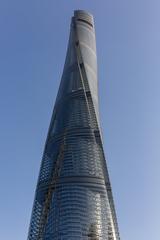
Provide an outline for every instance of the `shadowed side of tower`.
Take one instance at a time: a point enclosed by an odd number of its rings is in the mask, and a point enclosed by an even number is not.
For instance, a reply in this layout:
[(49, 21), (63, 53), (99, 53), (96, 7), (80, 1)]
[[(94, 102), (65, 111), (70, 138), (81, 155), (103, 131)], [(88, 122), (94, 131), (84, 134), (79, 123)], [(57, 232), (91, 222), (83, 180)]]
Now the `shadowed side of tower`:
[(97, 69), (96, 46), (93, 16), (85, 11), (79, 10), (74, 12), (71, 23), (71, 28), (67, 53), (65, 64), (59, 89), (50, 125), (45, 147), (37, 185), (29, 232), (28, 240), (118, 240), (119, 236), (115, 211), (106, 163), (104, 155), (99, 119), (97, 77)]

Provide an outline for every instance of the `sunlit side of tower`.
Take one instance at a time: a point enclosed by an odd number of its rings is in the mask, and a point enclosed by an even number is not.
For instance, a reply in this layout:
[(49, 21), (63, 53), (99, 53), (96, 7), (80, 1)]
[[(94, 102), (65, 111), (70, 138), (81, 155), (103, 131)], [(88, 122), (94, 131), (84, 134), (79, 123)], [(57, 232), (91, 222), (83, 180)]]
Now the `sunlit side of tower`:
[(45, 147), (36, 190), (28, 237), (28, 240), (120, 240), (119, 235), (116, 217), (109, 178), (104, 153), (100, 125), (98, 106), (97, 71), (96, 49), (94, 23), (92, 15), (82, 10), (74, 11), (71, 23), (71, 28), (67, 53), (64, 69), (50, 125)]

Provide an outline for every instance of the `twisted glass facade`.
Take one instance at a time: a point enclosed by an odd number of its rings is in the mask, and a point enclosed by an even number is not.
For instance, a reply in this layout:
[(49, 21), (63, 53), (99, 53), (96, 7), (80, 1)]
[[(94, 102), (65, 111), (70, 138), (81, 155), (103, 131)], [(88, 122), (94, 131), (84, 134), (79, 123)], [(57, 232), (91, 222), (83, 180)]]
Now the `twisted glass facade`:
[(46, 142), (36, 191), (30, 226), (28, 240), (119, 240), (118, 230), (111, 189), (103, 149), (99, 120), (98, 105), (97, 72), (97, 67), (95, 37), (94, 24), (92, 15), (84, 11), (79, 10), (74, 12), (74, 17), (72, 17), (70, 35), (66, 60), (60, 86), (57, 97)]

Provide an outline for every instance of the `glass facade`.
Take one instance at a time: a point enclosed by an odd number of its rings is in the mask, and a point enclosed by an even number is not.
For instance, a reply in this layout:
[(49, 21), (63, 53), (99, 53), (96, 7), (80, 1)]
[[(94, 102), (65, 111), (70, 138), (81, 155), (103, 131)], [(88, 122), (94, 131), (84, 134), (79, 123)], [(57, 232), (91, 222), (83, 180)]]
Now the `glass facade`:
[(93, 16), (83, 10), (79, 10), (74, 12), (71, 23), (71, 28), (67, 53), (64, 69), (50, 125), (45, 147), (36, 190), (28, 237), (28, 240), (119, 240), (118, 228), (108, 173), (104, 154), (99, 120), (98, 105), (97, 72), (96, 47)]

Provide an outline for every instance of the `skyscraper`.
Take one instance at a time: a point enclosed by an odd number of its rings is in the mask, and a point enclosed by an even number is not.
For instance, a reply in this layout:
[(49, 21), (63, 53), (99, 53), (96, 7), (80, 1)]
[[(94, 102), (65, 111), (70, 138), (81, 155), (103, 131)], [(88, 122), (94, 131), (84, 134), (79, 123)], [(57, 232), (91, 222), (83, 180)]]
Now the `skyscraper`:
[(111, 188), (105, 159), (101, 133), (98, 106), (97, 71), (97, 67), (95, 35), (93, 16), (85, 11), (79, 10), (74, 12), (71, 23), (71, 28), (67, 53), (64, 69), (48, 133), (38, 180), (31, 220), (28, 238), (28, 240), (119, 240), (119, 235)]

